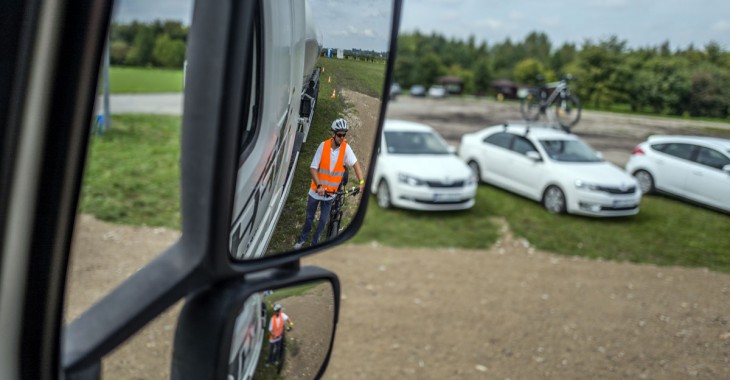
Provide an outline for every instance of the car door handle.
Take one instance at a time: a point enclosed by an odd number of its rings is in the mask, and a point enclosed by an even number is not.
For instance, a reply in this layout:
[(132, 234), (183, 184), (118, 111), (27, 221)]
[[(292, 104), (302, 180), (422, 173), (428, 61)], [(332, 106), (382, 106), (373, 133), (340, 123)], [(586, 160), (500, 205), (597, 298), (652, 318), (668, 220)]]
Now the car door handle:
[(691, 173), (697, 176), (702, 176), (703, 174), (703, 173), (698, 171), (694, 171)]

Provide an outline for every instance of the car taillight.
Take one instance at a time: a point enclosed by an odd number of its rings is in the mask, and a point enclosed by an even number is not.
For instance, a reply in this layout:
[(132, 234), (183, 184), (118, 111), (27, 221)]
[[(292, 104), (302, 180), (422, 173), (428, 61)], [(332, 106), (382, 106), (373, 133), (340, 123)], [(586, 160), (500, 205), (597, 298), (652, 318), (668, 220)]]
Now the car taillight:
[(638, 146), (634, 148), (632, 152), (632, 155), (642, 155), (646, 153)]

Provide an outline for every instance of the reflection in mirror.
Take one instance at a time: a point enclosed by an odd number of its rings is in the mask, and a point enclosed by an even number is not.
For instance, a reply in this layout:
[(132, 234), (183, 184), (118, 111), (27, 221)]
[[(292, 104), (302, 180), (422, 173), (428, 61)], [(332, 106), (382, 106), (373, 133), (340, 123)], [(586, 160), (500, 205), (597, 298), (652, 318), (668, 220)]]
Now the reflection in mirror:
[[(338, 2), (309, 0), (308, 2), (291, 1), (292, 12), (281, 12), (272, 2), (264, 1), (259, 4), (255, 18), (249, 84), (251, 94), (247, 108), (251, 111), (243, 126), (230, 235), (230, 252), (234, 258), (245, 260), (273, 255), (316, 244), (332, 238), (344, 230), (357, 212), (374, 145), (384, 83), (391, 24), (392, 5), (390, 0), (380, 0), (366, 4), (353, 0)], [(331, 130), (334, 120), (343, 119), (338, 128), (339, 137)]]
[(233, 326), (233, 338), (228, 363), (228, 380), (251, 379), (313, 379), (323, 364), (329, 350), (334, 326), (335, 306), (334, 293), (331, 282), (325, 280), (302, 285), (273, 290), (254, 294), (245, 301), (241, 314), (237, 317)]

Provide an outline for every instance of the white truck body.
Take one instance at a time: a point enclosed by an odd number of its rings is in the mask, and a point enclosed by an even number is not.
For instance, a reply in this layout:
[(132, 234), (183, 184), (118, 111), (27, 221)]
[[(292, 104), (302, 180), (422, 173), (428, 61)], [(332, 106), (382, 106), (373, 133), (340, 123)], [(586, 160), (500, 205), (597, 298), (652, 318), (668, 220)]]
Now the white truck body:
[[(288, 196), (301, 145), (305, 139), (313, 117), (319, 86), (319, 70), (315, 66), (321, 47), (317, 40), (317, 31), (312, 21), (311, 10), (306, 2), (299, 0), (273, 0), (262, 2), (254, 50), (253, 81), (252, 88), (255, 94), (252, 98), (250, 107), (254, 116), (248, 120), (241, 154), (239, 160), (233, 215), (229, 244), (230, 253), (237, 259), (253, 259), (264, 255), (276, 225)], [(265, 312), (262, 293), (248, 299), (236, 322), (229, 365), (229, 380), (251, 379), (258, 363), (266, 336)]]
[(306, 138), (314, 112), (319, 84), (319, 69), (314, 68), (320, 49), (308, 4), (300, 0), (274, 0), (261, 2), (259, 46), (255, 47), (257, 53), (255, 73), (262, 73), (261, 77), (255, 76), (255, 81), (262, 81), (258, 87), (254, 82), (256, 95), (251, 108), (256, 110), (257, 120), (249, 120), (249, 136), (252, 140), (246, 144), (240, 157), (229, 247), (233, 256), (239, 259), (254, 259), (264, 255), (288, 195), (291, 183), (290, 178), (297, 162), (301, 145)]

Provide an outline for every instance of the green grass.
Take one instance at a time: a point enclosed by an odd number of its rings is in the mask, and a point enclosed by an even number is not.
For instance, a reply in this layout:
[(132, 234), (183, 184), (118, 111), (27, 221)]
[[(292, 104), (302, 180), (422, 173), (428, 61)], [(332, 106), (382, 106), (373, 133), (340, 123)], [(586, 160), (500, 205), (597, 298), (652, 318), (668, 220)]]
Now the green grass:
[[(318, 65), (324, 67), (325, 71), (322, 73), (321, 82), (327, 85), (328, 78), (332, 79), (333, 84), (337, 84), (338, 92), (343, 87), (349, 90), (355, 91), (366, 94), (370, 96), (380, 98), (383, 90), (385, 70), (386, 66), (384, 61), (376, 62), (348, 60), (342, 60), (322, 57), (318, 60)], [(331, 88), (326, 94), (331, 96)]]
[(353, 241), (357, 243), (377, 242), (384, 245), (400, 247), (440, 247), (487, 248), (493, 243), (497, 235), (497, 226), (489, 221), (491, 217), (500, 216), (505, 217), (516, 236), (525, 238), (537, 248), (565, 255), (620, 261), (705, 268), (730, 273), (730, 216), (662, 196), (647, 196), (642, 199), (641, 210), (637, 216), (618, 218), (591, 218), (569, 215), (553, 215), (546, 212), (540, 204), (487, 185), (480, 185), (474, 209), (457, 213), (422, 213), (399, 210), (381, 210), (372, 198), (363, 227)]
[(396, 247), (462, 248), (477, 249), (486, 249), (496, 242), (499, 236), (499, 228), (495, 222), (490, 219), (491, 215), (485, 203), (477, 203), (472, 209), (460, 211), (442, 212), (430, 212), (395, 209), (384, 210), (378, 206), (374, 195), (370, 200), (364, 224), (351, 242), (363, 244), (374, 242), (384, 245)]
[(161, 226), (179, 229), (181, 224), (180, 199), (179, 147), (180, 143), (180, 118), (175, 116), (137, 115), (113, 115), (112, 120), (112, 128), (104, 133), (102, 137), (93, 134), (84, 176), (80, 208), (81, 212), (92, 214), (99, 219), (113, 223), (133, 225)]
[(182, 92), (183, 88), (183, 70), (130, 67), (111, 67), (109, 75), (110, 91), (115, 94), (124, 93), (159, 93)]

